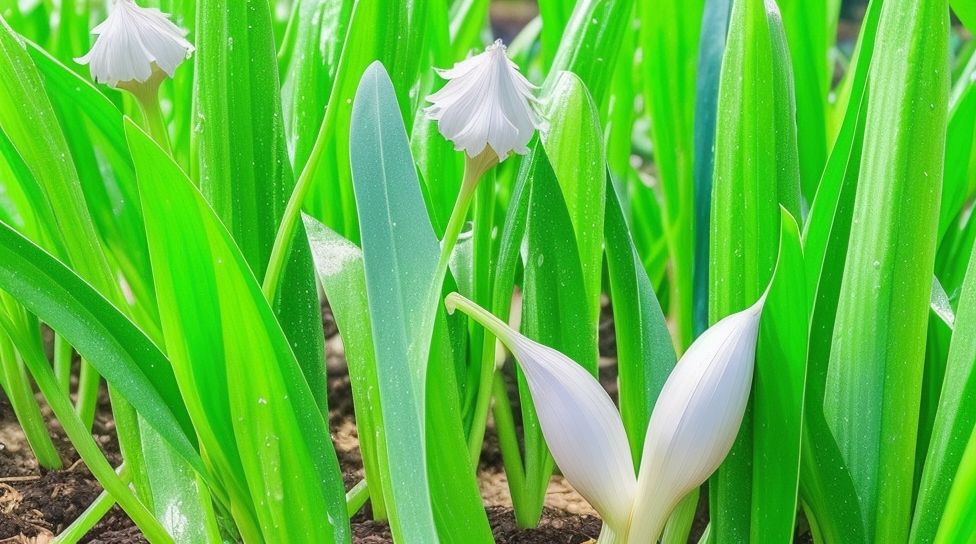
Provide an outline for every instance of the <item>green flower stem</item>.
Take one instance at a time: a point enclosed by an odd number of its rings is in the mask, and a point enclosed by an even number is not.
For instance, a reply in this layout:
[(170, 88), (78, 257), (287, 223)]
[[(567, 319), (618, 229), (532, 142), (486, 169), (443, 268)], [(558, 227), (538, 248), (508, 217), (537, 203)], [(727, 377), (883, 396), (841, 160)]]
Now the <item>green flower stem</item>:
[[(516, 521), (519, 527), (530, 527), (536, 525), (538, 516), (518, 506), (526, 504), (522, 499), (527, 491), (526, 475), (521, 456), (511, 405), (503, 379), (499, 374), (493, 374), (494, 378), (491, 382), (491, 391), (496, 401), (494, 405), (494, 420), (509, 486), (515, 508)], [(511, 350), (511, 336), (513, 332), (506, 323), (493, 314), (457, 293), (452, 293), (447, 296), (445, 303), (449, 312), (459, 309), (487, 329)]]
[(130, 490), (127, 483), (120, 479), (94, 440), (89, 430), (75, 412), (66, 393), (60, 389), (50, 364), (34, 343), (25, 340), (7, 316), (0, 314), (0, 326), (14, 341), (35, 381), (75, 449), (92, 474), (107, 492), (111, 494), (151, 543), (172, 543), (172, 539), (150, 512), (136, 497)]
[(97, 400), (100, 381), (100, 376), (96, 370), (89, 364), (83, 360), (80, 369), (78, 385), (76, 393), (77, 398), (76, 400), (75, 409), (81, 421), (90, 429), (92, 428), (95, 413), (97, 406)]
[(446, 227), (444, 237), (441, 243), (441, 252), (438, 265), (435, 271), (436, 285), (434, 290), (439, 293), (440, 287), (446, 274), (451, 255), (463, 226), (480, 178), (483, 172), (471, 167), (471, 160), (466, 162), (464, 176), (456, 202)]
[(23, 367), (19, 362), (12, 344), (5, 334), (0, 334), (0, 381), (4, 386), (15, 415), (40, 466), (46, 469), (59, 469), (63, 466), (60, 457), (51, 439)]
[(363, 506), (370, 497), (370, 493), (367, 481), (364, 479), (360, 481), (351, 489), (346, 493), (347, 513), (351, 519)]
[[(115, 499), (108, 493), (103, 491), (89, 507), (53, 540), (53, 544), (72, 544), (80, 541), (108, 512), (116, 503)], [(123, 462), (116, 471), (120, 480), (124, 483), (128, 483), (131, 479), (127, 465)]]
[(522, 460), (511, 404), (503, 378), (500, 374), (496, 374), (492, 387), (495, 400), (493, 407), (493, 415), (506, 475), (508, 479), (517, 526), (523, 528), (533, 527), (537, 521), (533, 513), (528, 511), (521, 505), (525, 505), (526, 482), (524, 466)]
[(72, 358), (73, 353), (71, 345), (59, 334), (55, 334), (54, 341), (54, 371), (59, 384), (63, 391), (68, 391), (70, 388), (70, 382)]
[(155, 75), (145, 82), (125, 87), (136, 98), (143, 116), (144, 127), (153, 139), (168, 155), (172, 156), (172, 149), (170, 144), (168, 130), (162, 114), (158, 97), (159, 86), (164, 78)]

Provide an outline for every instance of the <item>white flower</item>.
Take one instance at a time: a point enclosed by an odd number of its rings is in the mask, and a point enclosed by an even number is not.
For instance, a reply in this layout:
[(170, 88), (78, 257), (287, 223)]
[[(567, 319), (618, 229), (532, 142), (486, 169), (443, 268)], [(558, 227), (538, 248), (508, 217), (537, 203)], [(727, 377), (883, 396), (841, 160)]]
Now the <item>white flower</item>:
[(706, 331), (693, 343), (672, 372), (658, 398), (648, 426), (636, 483), (627, 439), (620, 416), (597, 380), (565, 355), (526, 338), (472, 302), (453, 292), (445, 301), (449, 311), (459, 308), (492, 332), (509, 348), (524, 372), (547, 444), (564, 476), (601, 515), (611, 540), (632, 543), (656, 542), (672, 510), (686, 494), (702, 483), (717, 469), (729, 451), (740, 427), (751, 389), (758, 330), (764, 297), (750, 308), (725, 318)]
[(448, 81), (442, 89), (426, 98), (433, 104), (424, 110), (429, 119), (438, 121), (438, 127), (443, 136), (454, 143), (457, 150), (463, 150), (472, 158), (477, 157), (488, 147), (503, 161), (512, 151), (521, 154), (528, 153), (527, 146), (534, 132), (542, 123), (535, 110), (536, 100), (532, 93), (536, 88), (518, 71), (518, 67), (505, 55), (506, 48), (498, 39), (482, 53), (455, 64), (453, 68), (437, 72)]
[(140, 83), (147, 81), (157, 67), (171, 77), (176, 69), (194, 50), (193, 45), (185, 38), (187, 31), (175, 25), (159, 9), (139, 7), (131, 0), (115, 0), (108, 18), (91, 30), (98, 36), (89, 54), (75, 60), (82, 64), (89, 64), (92, 76), (99, 82), (113, 86), (130, 81)]
[(637, 484), (633, 463), (622, 421), (612, 401), (597, 380), (578, 364), (554, 349), (538, 344), (508, 327), (505, 323), (457, 293), (451, 293), (445, 302), (450, 313), (457, 307), (490, 330), (512, 353), (522, 369), (532, 396), (543, 434), (556, 463), (567, 480), (597, 511), (609, 527), (621, 533), (626, 530)]
[(657, 400), (647, 430), (639, 473), (638, 491), (629, 538), (629, 542), (647, 542), (656, 541), (674, 507), (692, 490), (702, 484), (718, 467), (729, 452), (740, 427), (751, 389), (760, 316), (765, 296), (752, 307), (724, 318), (703, 333), (691, 346), (672, 371)]

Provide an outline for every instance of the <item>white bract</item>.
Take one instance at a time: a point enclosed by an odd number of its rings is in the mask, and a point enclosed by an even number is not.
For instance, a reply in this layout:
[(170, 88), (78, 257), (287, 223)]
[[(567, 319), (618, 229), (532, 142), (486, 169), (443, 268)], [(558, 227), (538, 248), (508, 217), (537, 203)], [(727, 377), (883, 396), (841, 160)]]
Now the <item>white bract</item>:
[(482, 53), (455, 64), (451, 69), (437, 71), (448, 81), (442, 89), (426, 98), (433, 104), (424, 110), (429, 119), (436, 120), (443, 136), (454, 143), (456, 149), (464, 151), (473, 159), (489, 148), (503, 161), (511, 152), (527, 154), (527, 145), (535, 131), (542, 123), (535, 110), (536, 100), (532, 92), (538, 89), (518, 71), (518, 67), (505, 55), (506, 48), (498, 39)]
[(453, 292), (446, 301), (449, 312), (457, 307), (491, 331), (510, 350), (524, 372), (547, 444), (563, 475), (601, 515), (608, 531), (602, 536), (615, 542), (642, 543), (656, 542), (670, 514), (680, 500), (709, 477), (726, 457), (738, 432), (750, 393), (759, 323), (764, 298), (750, 308), (725, 318), (706, 331), (693, 343), (672, 372), (658, 398), (649, 424), (636, 483), (627, 439), (620, 416), (599, 382), (579, 365), (557, 351), (530, 340), (472, 302)]
[(98, 36), (91, 50), (83, 57), (75, 60), (82, 64), (89, 64), (92, 76), (96, 81), (113, 86), (129, 82), (143, 83), (149, 79), (157, 69), (171, 77), (179, 65), (193, 53), (194, 47), (185, 37), (188, 31), (177, 26), (169, 20), (167, 15), (157, 9), (140, 7), (131, 0), (115, 0), (107, 19), (92, 29), (92, 33)]

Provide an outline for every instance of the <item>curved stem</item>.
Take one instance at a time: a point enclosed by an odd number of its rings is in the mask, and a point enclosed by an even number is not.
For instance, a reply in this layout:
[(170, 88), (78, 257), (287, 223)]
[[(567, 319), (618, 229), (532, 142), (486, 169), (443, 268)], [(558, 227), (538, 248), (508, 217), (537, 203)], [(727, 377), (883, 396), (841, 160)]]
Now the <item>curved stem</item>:
[[(103, 491), (89, 507), (53, 540), (54, 544), (76, 543), (80, 541), (108, 512), (116, 503), (112, 495), (107, 492)], [(127, 484), (131, 480), (127, 466), (124, 462), (116, 471), (121, 481)]]
[(137, 100), (143, 115), (144, 127), (154, 140), (168, 155), (172, 156), (172, 152), (167, 127), (162, 114), (158, 97), (158, 92), (162, 79), (158, 77), (153, 77), (144, 83), (127, 88)]

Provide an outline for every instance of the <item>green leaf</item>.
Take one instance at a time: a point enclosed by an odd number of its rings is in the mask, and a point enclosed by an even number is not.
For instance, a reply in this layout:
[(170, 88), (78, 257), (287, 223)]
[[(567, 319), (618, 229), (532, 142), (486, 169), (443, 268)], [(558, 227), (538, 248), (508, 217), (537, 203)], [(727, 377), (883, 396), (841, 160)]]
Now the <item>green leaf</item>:
[(305, 204), (311, 214), (353, 242), (359, 241), (356, 203), (349, 166), (349, 128), (353, 100), (363, 73), (374, 60), (380, 60), (388, 69), (395, 87), (398, 106), (405, 122), (412, 123), (415, 102), (423, 97), (411, 97), (410, 91), (416, 83), (419, 67), (425, 57), (424, 42), (428, 30), (426, 19), (430, 8), (427, 2), (419, 0), (383, 0), (368, 2), (356, 2), (353, 7), (335, 78), (323, 121), (308, 161), (303, 167), (302, 178), (309, 176), (313, 184)]
[(789, 49), (795, 81), (797, 138), (802, 192), (807, 202), (812, 201), (827, 159), (827, 129), (826, 125), (827, 97), (832, 75), (829, 69), (828, 59), (834, 35), (828, 33), (830, 7), (826, 1), (779, 0), (786, 35), (789, 41)]
[(85, 201), (78, 173), (71, 159), (70, 151), (38, 71), (32, 61), (25, 45), (4, 20), (0, 19), (0, 127), (27, 166), (54, 215), (56, 224), (47, 225), (49, 235), (57, 237), (66, 254), (57, 256), (69, 259), (73, 268), (114, 302), (121, 303), (123, 299), (107, 262)]
[(328, 430), (290, 346), (243, 255), (206, 200), (162, 149), (130, 121), (125, 127), (137, 175), (167, 351), (210, 470), (221, 486), (214, 489), (232, 516), (243, 539), (292, 540), (350, 541), (350, 534), (341, 477)]
[(835, 437), (857, 491), (866, 541), (907, 541), (914, 480), (914, 463), (925, 340), (934, 262), (947, 123), (949, 83), (947, 2), (907, 0), (886, 5), (880, 16), (876, 53), (872, 63), (859, 184), (831, 348), (824, 404), (826, 420)]
[[(428, 374), (427, 368), (435, 326), (435, 317), (439, 312), (440, 285), (433, 285), (440, 248), (427, 214), (392, 83), (379, 61), (368, 68), (357, 91), (350, 130), (351, 164), (362, 238), (366, 288), (376, 361), (390, 472), (393, 483), (385, 499), (391, 514), (391, 525), (395, 538), (411, 541), (435, 541), (439, 538), (463, 538), (466, 534), (481, 542), (490, 530), (479, 499), (477, 513), (468, 506), (477, 495), (471, 466), (465, 474), (452, 470), (468, 461), (460, 425), (443, 436), (426, 438), (424, 424), (429, 416), (425, 406), (428, 384), (449, 389), (453, 385), (431, 380), (437, 369)], [(419, 469), (437, 455), (445, 455), (445, 470), (455, 478), (453, 501), (446, 504), (431, 503), (442, 491), (443, 476)], [(430, 417), (443, 418), (442, 406), (429, 406)], [(439, 448), (441, 444), (457, 443), (453, 456)], [(443, 507), (458, 509), (453, 519), (438, 510)]]
[(805, 292), (805, 271), (798, 224), (788, 212), (782, 208), (778, 258), (763, 309), (757, 351), (754, 383), (753, 408), (754, 447), (753, 460), (752, 516), (750, 542), (788, 542), (793, 538), (799, 478), (808, 328), (808, 313)]
[(640, 39), (645, 101), (650, 120), (654, 160), (658, 173), (664, 204), (662, 208), (665, 234), (671, 258), (669, 270), (669, 314), (676, 327), (676, 345), (683, 351), (693, 340), (693, 280), (694, 214), (694, 180), (693, 175), (695, 92), (696, 64), (704, 4), (703, 0), (669, 0), (662, 2), (639, 2), (637, 10), (640, 22)]
[(89, 284), (45, 251), (7, 225), (0, 222), (0, 287), (60, 334), (105, 377), (109, 384), (137, 409), (142, 417), (192, 466), (204, 474), (203, 465), (195, 446), (195, 435), (169, 362), (156, 346), (135, 325)]
[[(538, 149), (532, 156), (528, 215), (525, 230), (525, 247), (521, 331), (531, 339), (560, 351), (595, 375), (598, 369), (597, 329), (589, 317), (591, 312), (577, 244), (565, 235), (573, 229), (572, 219), (549, 159), (543, 149)], [(515, 507), (531, 512), (536, 524), (540, 515), (547, 486), (553, 467), (553, 462), (546, 446), (527, 384), (518, 370), (525, 453), (526, 503)]]
[(387, 465), (380, 462), (385, 442), (380, 390), (367, 297), (362, 251), (355, 245), (308, 215), (303, 217), (318, 275), (342, 339), (353, 395), (356, 424), (366, 479), (369, 483), (371, 507), (375, 518), (382, 519), (385, 514), (384, 490), (393, 484)]
[[(775, 266), (782, 204), (795, 217), (800, 217), (799, 174), (797, 155), (792, 79), (782, 23), (775, 5), (758, 0), (743, 0), (733, 4), (720, 81), (710, 230), (709, 315), (711, 323), (753, 305), (767, 287)], [(743, 423), (731, 452), (710, 482), (710, 506), (713, 541), (721, 543), (745, 540), (753, 525), (751, 501), (743, 499), (780, 484), (764, 477), (754, 478), (754, 423), (748, 408)]]
[(946, 544), (965, 541), (971, 538), (976, 530), (976, 477), (976, 428), (970, 435), (969, 441), (958, 470), (954, 476), (951, 490), (935, 541), (939, 544)]
[[(194, 99), (198, 182), (201, 190), (232, 234), (256, 277), (263, 278), (286, 203), (295, 185), (286, 148), (270, 7), (267, 1), (201, 0), (197, 7), (200, 32), (197, 41)], [(290, 256), (273, 306), (321, 412), (327, 415), (326, 384), (322, 327), (311, 258), (302, 228), (298, 228), (292, 240)]]
[(559, 48), (552, 62), (544, 86), (543, 95), (548, 95), (557, 82), (560, 72), (567, 71), (574, 73), (581, 79), (596, 105), (602, 109), (609, 95), (608, 90), (619, 55), (624, 34), (628, 31), (634, 0), (582, 0), (577, 2), (563, 32)]
[(699, 263), (693, 270), (694, 335), (698, 335), (708, 327), (708, 303), (709, 267), (704, 265), (708, 263), (712, 185), (714, 170), (714, 149), (718, 111), (717, 107), (720, 77), (732, 0), (706, 0), (703, 13), (697, 66), (694, 121), (694, 195), (695, 217), (694, 262)]
[(945, 367), (945, 377), (941, 384), (942, 388), (917, 497), (911, 535), (911, 542), (932, 542), (938, 530), (942, 514), (948, 503), (954, 475), (960, 468), (967, 442), (976, 422), (976, 406), (971, 401), (976, 395), (976, 253), (970, 259), (959, 303)]
[(627, 228), (622, 209), (612, 185), (608, 183), (605, 220), (606, 253), (616, 342), (619, 389), (619, 408), (634, 459), (635, 469), (639, 467), (647, 425), (656, 400), (676, 362), (676, 358), (669, 330), (651, 283), (642, 265)]
[(594, 327), (598, 326), (600, 307), (600, 291), (602, 279), (602, 264), (606, 179), (606, 160), (597, 108), (580, 79), (571, 73), (563, 72), (558, 78), (549, 97), (548, 116), (549, 130), (543, 135), (542, 140), (567, 206), (579, 254), (579, 265), (582, 269), (586, 301), (589, 305), (589, 322)]

